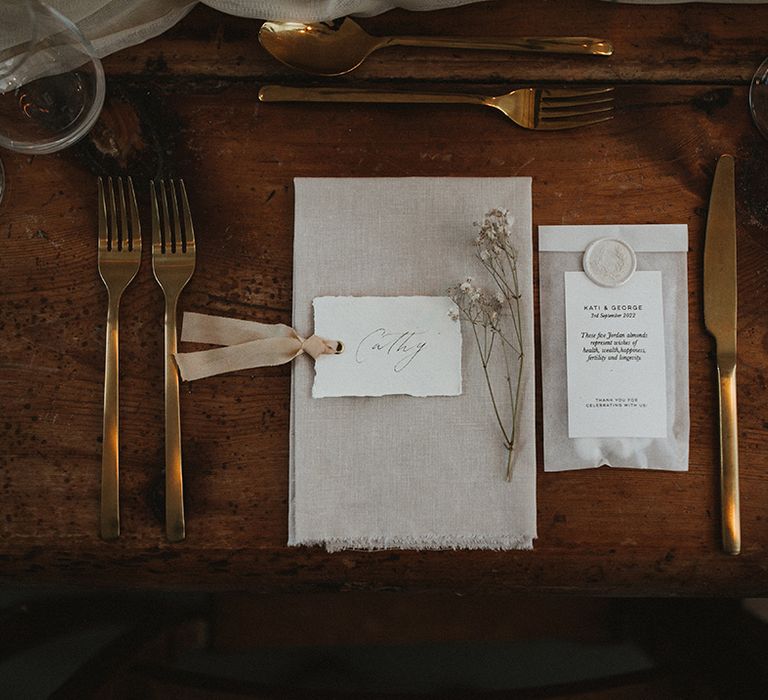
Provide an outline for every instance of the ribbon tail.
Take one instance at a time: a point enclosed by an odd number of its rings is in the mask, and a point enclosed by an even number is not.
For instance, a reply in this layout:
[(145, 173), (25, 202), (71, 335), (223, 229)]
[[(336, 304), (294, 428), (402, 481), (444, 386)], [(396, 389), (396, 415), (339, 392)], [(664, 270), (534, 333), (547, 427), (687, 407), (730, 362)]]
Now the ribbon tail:
[(188, 353), (176, 353), (174, 357), (183, 381), (189, 381), (230, 372), (259, 367), (281, 365), (291, 361), (302, 352), (302, 342), (300, 338), (286, 337), (277, 337), (251, 341), (229, 346)]
[(182, 331), (180, 341), (185, 342), (205, 343), (219, 345), (235, 345), (245, 343), (250, 341), (275, 337), (295, 337), (296, 333), (291, 327), (283, 324), (265, 324), (257, 322), (190, 312), (185, 312), (183, 316)]

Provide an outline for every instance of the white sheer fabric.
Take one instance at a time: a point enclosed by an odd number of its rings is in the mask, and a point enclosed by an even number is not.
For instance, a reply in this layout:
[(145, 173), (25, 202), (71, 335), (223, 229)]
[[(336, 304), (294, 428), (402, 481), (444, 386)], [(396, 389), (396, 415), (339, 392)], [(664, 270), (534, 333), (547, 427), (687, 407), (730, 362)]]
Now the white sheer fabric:
[[(159, 35), (179, 21), (198, 3), (193, 0), (45, 0), (49, 4), (75, 23), (92, 43), (98, 55), (102, 57)], [(322, 21), (352, 14), (373, 15), (397, 7), (413, 10), (431, 10), (460, 5), (476, 0), (204, 0), (205, 4), (229, 14), (260, 19), (274, 19), (312, 21)], [(12, 31), (2, 31), (0, 35), (0, 52), (17, 44)], [(0, 3), (0, 24), (2, 24), (2, 3)]]
[[(98, 54), (102, 57), (129, 46), (137, 44), (160, 34), (180, 20), (197, 2), (188, 0), (46, 0), (50, 4), (78, 25), (94, 45)], [(412, 10), (435, 10), (484, 0), (203, 0), (204, 4), (230, 14), (261, 19), (276, 19), (310, 21), (321, 21), (348, 15), (375, 15), (397, 7)], [(625, 2), (654, 4), (679, 3), (687, 0), (620, 0)], [(747, 3), (762, 2), (766, 0), (729, 0)], [(7, 48), (12, 44), (0, 46), (0, 50)], [(2, 19), (2, 8), (0, 4), (0, 22)], [(703, 0), (714, 3), (719, 0)]]

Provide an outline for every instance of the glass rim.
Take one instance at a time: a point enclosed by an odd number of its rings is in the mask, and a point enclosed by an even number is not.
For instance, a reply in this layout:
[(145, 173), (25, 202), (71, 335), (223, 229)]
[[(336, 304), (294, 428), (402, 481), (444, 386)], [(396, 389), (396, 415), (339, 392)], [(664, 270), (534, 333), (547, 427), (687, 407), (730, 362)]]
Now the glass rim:
[[(72, 21), (56, 9), (39, 0), (31, 0), (30, 7), (31, 13), (31, 4), (37, 5), (44, 11), (60, 22), (63, 27), (75, 35), (87, 54), (94, 69), (95, 81), (95, 93), (93, 103), (79, 125), (72, 131), (63, 135), (55, 136), (43, 141), (29, 141), (9, 139), (0, 133), (0, 146), (9, 150), (22, 153), (49, 154), (63, 149), (75, 143), (88, 133), (97, 119), (103, 107), (105, 96), (105, 76), (102, 63), (90, 41)], [(23, 65), (32, 53), (29, 49), (41, 40), (39, 32), (36, 28), (32, 39), (19, 45), (25, 47), (23, 58), (16, 66), (17, 69)]]
[[(51, 14), (62, 15), (53, 9), (39, 0), (8, 0), (11, 2), (23, 7), (28, 13), (32, 30), (30, 38), (10, 48), (16, 48), (19, 52), (14, 56), (8, 59), (12, 64), (12, 70), (14, 71), (22, 67), (28, 59), (31, 53), (31, 49), (42, 39), (39, 24), (35, 19), (34, 6)], [(69, 24), (72, 24), (65, 16), (60, 16), (56, 18), (65, 20), (66, 29), (70, 29)], [(72, 25), (80, 38), (85, 38), (76, 26)], [(0, 71), (0, 75), (6, 74), (10, 71)], [(13, 62), (19, 58), (18, 62)]]
[(755, 91), (757, 87), (761, 87), (768, 91), (768, 56), (757, 68), (750, 82), (749, 93), (749, 102), (750, 112), (754, 123), (757, 128), (764, 137), (768, 138), (768, 109), (759, 119), (756, 111), (755, 96)]

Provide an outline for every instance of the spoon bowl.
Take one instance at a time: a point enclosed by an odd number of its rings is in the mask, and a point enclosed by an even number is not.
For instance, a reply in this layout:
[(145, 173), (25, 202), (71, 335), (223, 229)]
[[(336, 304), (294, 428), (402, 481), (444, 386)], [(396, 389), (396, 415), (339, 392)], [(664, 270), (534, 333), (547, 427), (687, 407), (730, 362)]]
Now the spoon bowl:
[(611, 41), (589, 37), (523, 37), (511, 39), (446, 37), (414, 37), (410, 36), (386, 37), (371, 36), (358, 24), (348, 17), (334, 22), (310, 23), (268, 21), (263, 24), (259, 32), (259, 42), (272, 56), (288, 66), (316, 75), (333, 76), (345, 74), (355, 69), (376, 49), (395, 45), (425, 47), (559, 53), (568, 54), (584, 54), (608, 56), (613, 53)]
[(363, 62), (367, 56), (386, 42), (368, 34), (354, 21), (347, 19), (330, 23), (307, 23), (267, 21), (263, 24), (258, 35), (261, 45), (275, 58), (287, 65), (309, 73), (331, 76), (344, 74), (353, 70)]

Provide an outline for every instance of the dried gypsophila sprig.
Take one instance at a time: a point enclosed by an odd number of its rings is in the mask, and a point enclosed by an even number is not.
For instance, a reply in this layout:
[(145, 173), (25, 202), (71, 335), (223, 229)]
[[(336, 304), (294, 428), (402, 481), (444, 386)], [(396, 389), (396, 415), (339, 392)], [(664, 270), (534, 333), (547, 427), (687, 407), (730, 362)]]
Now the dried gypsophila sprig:
[[(450, 288), (448, 292), (458, 309), (452, 316), (469, 321), (477, 345), (490, 398), (508, 456), (506, 470), (506, 479), (511, 481), (518, 431), (518, 420), (524, 358), (521, 311), (517, 264), (517, 252), (511, 240), (511, 219), (505, 209), (491, 209), (481, 222), (475, 224), (479, 231), (474, 241), (475, 255), (491, 277), (496, 287), (495, 293), (475, 286), (471, 277)], [(490, 361), (500, 359), (505, 370), (505, 388), (494, 388), (489, 371)], [(511, 419), (507, 422), (502, 418), (502, 401), (509, 401)]]

